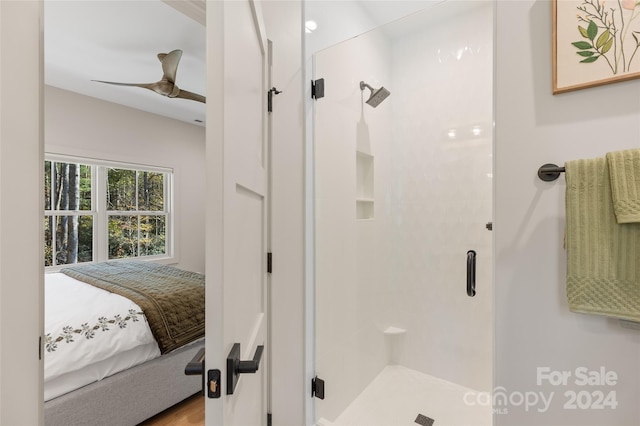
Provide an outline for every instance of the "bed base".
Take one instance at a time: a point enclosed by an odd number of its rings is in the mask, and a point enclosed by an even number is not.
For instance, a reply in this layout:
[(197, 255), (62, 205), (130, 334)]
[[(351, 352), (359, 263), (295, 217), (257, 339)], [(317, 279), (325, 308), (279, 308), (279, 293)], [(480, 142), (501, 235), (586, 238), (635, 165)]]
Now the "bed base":
[(45, 426), (134, 426), (202, 390), (202, 378), (198, 376), (186, 376), (183, 369), (204, 345), (204, 339), (160, 357), (53, 399), (44, 403), (44, 414)]

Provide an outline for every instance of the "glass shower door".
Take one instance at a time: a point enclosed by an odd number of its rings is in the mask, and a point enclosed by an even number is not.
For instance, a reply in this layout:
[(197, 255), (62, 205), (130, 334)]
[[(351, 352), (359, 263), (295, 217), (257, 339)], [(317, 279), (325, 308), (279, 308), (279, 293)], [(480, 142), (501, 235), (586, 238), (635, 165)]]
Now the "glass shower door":
[[(315, 373), (324, 383), (324, 399), (315, 399), (315, 423), (325, 425), (397, 425), (434, 424), (491, 425), (492, 347), (492, 238), (487, 226), (492, 216), (492, 90), (493, 12), (491, 2), (446, 2), (317, 53), (314, 57), (314, 78), (325, 78), (325, 97), (314, 103), (315, 233)], [(474, 273), (478, 292), (471, 298), (467, 292), (467, 276)], [(476, 254), (475, 267), (466, 254), (472, 250)]]

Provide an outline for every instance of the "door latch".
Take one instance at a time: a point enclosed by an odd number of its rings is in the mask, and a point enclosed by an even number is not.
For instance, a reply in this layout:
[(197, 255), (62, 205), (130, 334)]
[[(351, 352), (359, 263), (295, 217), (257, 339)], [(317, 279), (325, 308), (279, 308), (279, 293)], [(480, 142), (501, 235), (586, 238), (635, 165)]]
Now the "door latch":
[(207, 389), (208, 397), (213, 399), (220, 398), (221, 394), (221, 373), (219, 369), (208, 370), (208, 385)]
[(273, 112), (273, 95), (277, 95), (283, 92), (278, 90), (274, 87), (272, 87), (268, 92), (268, 109), (267, 107), (268, 112)]
[(202, 380), (203, 394), (206, 388), (207, 397), (212, 398), (220, 398), (221, 394), (220, 386), (221, 382), (221, 372), (217, 369), (207, 371), (207, 379), (205, 384), (204, 370), (205, 372), (205, 349), (201, 348), (198, 352), (185, 368), (185, 375), (202, 375)]

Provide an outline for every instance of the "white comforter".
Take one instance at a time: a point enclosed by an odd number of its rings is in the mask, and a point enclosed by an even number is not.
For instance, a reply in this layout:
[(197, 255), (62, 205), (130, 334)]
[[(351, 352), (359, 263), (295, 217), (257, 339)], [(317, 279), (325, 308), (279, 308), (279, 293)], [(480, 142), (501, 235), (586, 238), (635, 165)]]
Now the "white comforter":
[[(45, 374), (45, 400), (58, 395), (47, 395), (47, 382), (54, 382), (66, 376), (73, 376), (73, 372), (81, 372), (95, 365), (100, 366), (100, 372), (89, 375), (84, 372), (80, 376), (89, 377), (89, 382), (101, 379), (104, 375), (113, 373), (113, 366), (105, 368), (111, 359), (118, 359), (118, 354), (127, 353), (126, 368), (140, 363), (161, 355), (146, 320), (139, 306), (128, 299), (81, 282), (61, 273), (50, 273), (45, 276)], [(132, 359), (130, 354), (135, 353), (137, 348), (143, 348), (140, 355)], [(70, 387), (76, 388), (89, 383), (76, 384)]]

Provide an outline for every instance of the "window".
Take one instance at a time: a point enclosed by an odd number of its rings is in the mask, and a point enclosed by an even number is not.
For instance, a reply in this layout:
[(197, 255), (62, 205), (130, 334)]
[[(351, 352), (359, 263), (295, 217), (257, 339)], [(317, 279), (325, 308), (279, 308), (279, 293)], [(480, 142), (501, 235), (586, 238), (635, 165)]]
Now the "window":
[(171, 243), (171, 182), (172, 174), (170, 170), (153, 167), (112, 163), (66, 157), (47, 156), (45, 163), (45, 255), (44, 262), (47, 267), (77, 263), (136, 257), (155, 258), (172, 256)]
[(93, 240), (94, 216), (92, 194), (92, 167), (84, 164), (60, 162), (45, 161), (45, 266), (93, 261)]

